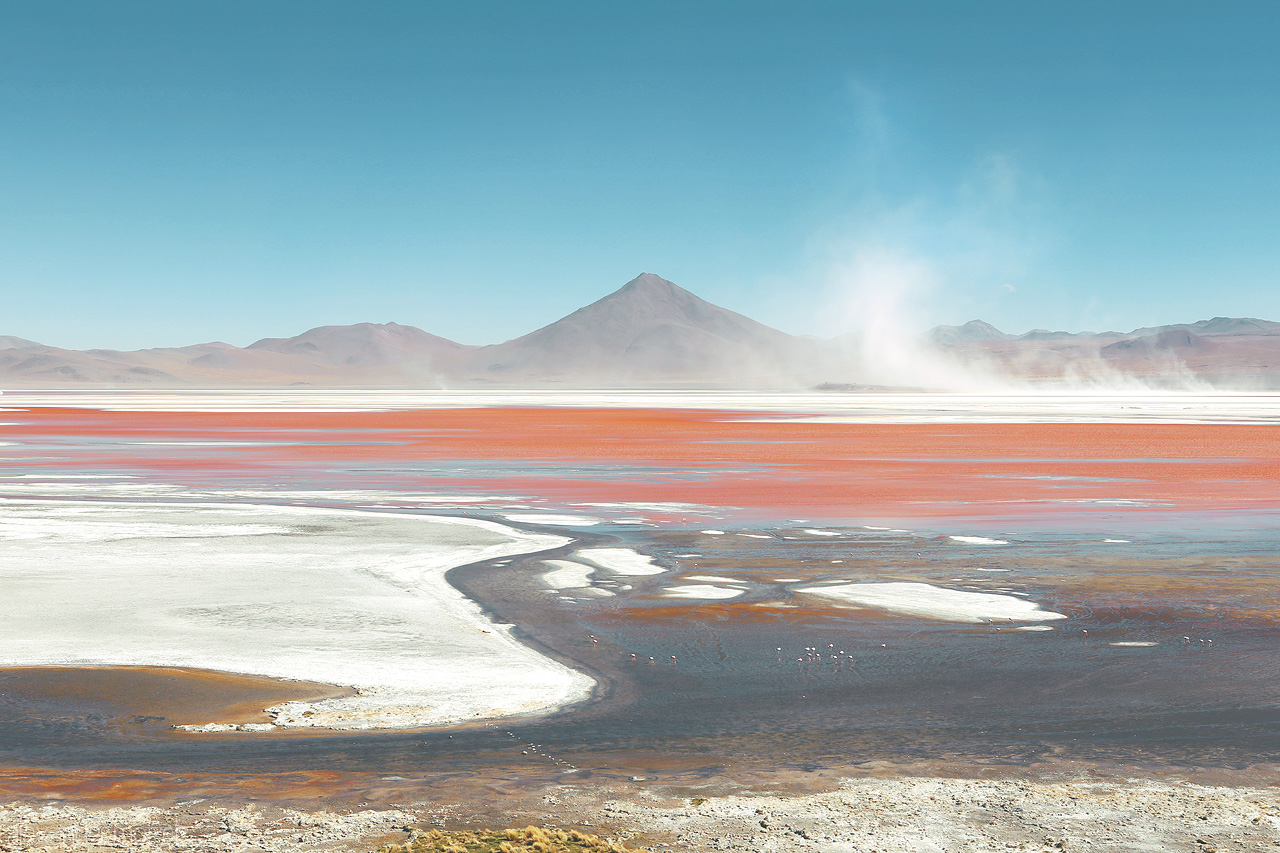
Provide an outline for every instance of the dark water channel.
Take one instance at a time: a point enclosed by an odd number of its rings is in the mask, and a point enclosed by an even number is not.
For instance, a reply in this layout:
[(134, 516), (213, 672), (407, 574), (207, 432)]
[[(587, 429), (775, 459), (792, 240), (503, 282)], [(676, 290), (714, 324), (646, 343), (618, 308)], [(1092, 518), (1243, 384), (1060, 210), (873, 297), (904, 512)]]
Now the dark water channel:
[[(538, 578), (542, 557), (466, 567), (450, 574), (453, 582), (538, 647), (594, 674), (602, 685), (596, 701), (548, 717), (427, 731), (324, 734), (174, 736), (163, 719), (144, 719), (70, 699), (53, 703), (0, 692), (0, 759), (4, 764), (64, 768), (132, 768), (184, 773), (244, 773), (318, 770), (445, 778), (452, 774), (566, 778), (717, 774), (745, 770), (819, 769), (872, 761), (906, 762), (948, 760), (1019, 764), (1050, 758), (1188, 766), (1237, 767), (1280, 760), (1280, 543), (1270, 522), (1209, 520), (1160, 528), (1116, 519), (1106, 531), (1056, 529), (1007, 533), (994, 520), (981, 529), (924, 529), (907, 533), (831, 527), (837, 535), (818, 538), (781, 524), (708, 535), (693, 531), (598, 527), (586, 539), (637, 547), (670, 568), (664, 575), (611, 578), (612, 597), (553, 595)], [(837, 607), (796, 592), (796, 586), (821, 580), (925, 582), (944, 587), (1024, 596), (1065, 617), (1028, 632)], [(746, 593), (728, 601), (672, 599), (661, 593), (689, 576), (729, 578)], [(1004, 545), (965, 545), (946, 534), (1003, 537)]]

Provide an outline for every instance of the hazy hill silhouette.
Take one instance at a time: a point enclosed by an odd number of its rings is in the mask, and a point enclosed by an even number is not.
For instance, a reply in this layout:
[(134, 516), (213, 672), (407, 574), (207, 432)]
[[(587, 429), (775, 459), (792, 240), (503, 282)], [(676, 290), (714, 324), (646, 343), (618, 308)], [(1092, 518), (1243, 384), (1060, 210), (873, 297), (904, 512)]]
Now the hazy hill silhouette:
[(0, 387), (289, 387), (539, 388), (676, 387), (785, 389), (824, 388), (870, 390), (879, 364), (950, 364), (950, 369), (920, 375), (979, 377), (982, 382), (1009, 379), (1034, 382), (1104, 382), (1135, 376), (1147, 384), (1186, 387), (1201, 383), (1244, 388), (1280, 388), (1280, 322), (1248, 318), (1224, 318), (1137, 329), (1131, 332), (1073, 333), (1039, 329), (1014, 337), (981, 320), (936, 328), (924, 335), (899, 339), (853, 333), (825, 341), (791, 335), (711, 303), (657, 275), (644, 273), (606, 296), (524, 336), (489, 346), (466, 346), (409, 325), (362, 323), (316, 327), (292, 337), (264, 338), (244, 348), (221, 342), (130, 351), (60, 349), (15, 336), (0, 336)]
[(1217, 317), (1210, 320), (1140, 328), (1129, 332), (1073, 333), (1036, 330), (1014, 338), (983, 322), (983, 334), (962, 335), (949, 331), (965, 327), (940, 327), (931, 334), (936, 351), (967, 365), (978, 366), (1018, 381), (1103, 384), (1137, 380), (1150, 387), (1217, 387), (1260, 390), (1280, 389), (1280, 323), (1252, 318)]
[(333, 325), (314, 328), (292, 338), (266, 338), (249, 345), (248, 349), (315, 358), (329, 364), (359, 368), (402, 364), (453, 356), (472, 348), (429, 333), (415, 327), (391, 323), (384, 324), (358, 323), (353, 325)]

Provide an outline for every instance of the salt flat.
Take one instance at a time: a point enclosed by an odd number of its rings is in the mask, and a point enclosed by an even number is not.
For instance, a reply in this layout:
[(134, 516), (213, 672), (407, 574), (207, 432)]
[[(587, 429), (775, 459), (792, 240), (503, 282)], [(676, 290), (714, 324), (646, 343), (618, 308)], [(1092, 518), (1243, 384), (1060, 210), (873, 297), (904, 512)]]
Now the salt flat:
[(0, 666), (162, 665), (289, 678), (356, 687), (360, 695), (314, 703), (291, 702), (271, 710), (277, 725), (348, 729), (419, 726), (550, 710), (588, 697), (592, 679), (524, 647), (445, 580), (447, 569), (472, 562), (559, 547), (570, 539), (521, 531), (485, 520), (298, 507), (199, 504), (163, 505), (98, 502), (0, 501), (0, 580), (7, 593), (0, 602)]
[(1169, 392), (1138, 388), (1080, 388), (1066, 391), (1020, 387), (1005, 393), (899, 392), (851, 393), (635, 390), (619, 391), (548, 391), (286, 390), (6, 391), (0, 401), (0, 407), (69, 407), (114, 411), (337, 412), (508, 407), (700, 409), (728, 412), (756, 412), (791, 422), (860, 423), (1146, 423), (1280, 423), (1280, 392)]

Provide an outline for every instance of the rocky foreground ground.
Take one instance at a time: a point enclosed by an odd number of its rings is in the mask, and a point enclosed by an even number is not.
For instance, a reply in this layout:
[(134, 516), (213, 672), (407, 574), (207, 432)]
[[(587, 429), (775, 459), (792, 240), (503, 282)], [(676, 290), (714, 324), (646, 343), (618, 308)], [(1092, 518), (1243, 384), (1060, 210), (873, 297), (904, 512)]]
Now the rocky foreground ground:
[[(799, 796), (743, 795), (675, 799), (669, 791), (637, 789), (620, 798), (618, 790), (560, 787), (524, 801), (509, 815), (511, 826), (529, 823), (580, 828), (655, 851), (795, 851), (905, 853), (975, 853), (979, 851), (1245, 851), (1280, 850), (1280, 788), (1203, 785), (1180, 781), (1105, 779), (1046, 781), (936, 778), (848, 779), (833, 791)], [(233, 807), (205, 801), (159, 806), (92, 807), (66, 804), (12, 803), (0, 807), (0, 850), (81, 853), (115, 850), (195, 853), (237, 851), (296, 853), (303, 851), (368, 851), (407, 839), (410, 827), (456, 826), (468, 820), (458, 807), (429, 804), (393, 809), (310, 811), (253, 803)]]

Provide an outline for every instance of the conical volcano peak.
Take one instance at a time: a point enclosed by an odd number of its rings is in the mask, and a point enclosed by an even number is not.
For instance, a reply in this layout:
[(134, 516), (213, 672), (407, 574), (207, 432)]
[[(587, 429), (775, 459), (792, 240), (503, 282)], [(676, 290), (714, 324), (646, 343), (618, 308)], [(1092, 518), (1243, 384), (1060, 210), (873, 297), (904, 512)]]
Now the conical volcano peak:
[(616, 293), (621, 293), (625, 291), (660, 291), (667, 292), (678, 291), (687, 292), (673, 283), (655, 274), (645, 272), (639, 275), (620, 288)]
[(640, 302), (652, 306), (679, 304), (691, 300), (702, 302), (698, 297), (670, 281), (651, 273), (642, 273), (615, 291), (596, 301), (593, 305), (602, 305), (607, 306), (619, 303), (631, 303)]
[(714, 377), (719, 381), (736, 381), (763, 371), (776, 375), (789, 363), (798, 344), (791, 336), (709, 302), (657, 275), (644, 272), (609, 295), (523, 337), (477, 351), (469, 363), (491, 376), (531, 374), (591, 382), (695, 376)]
[(617, 290), (558, 321), (525, 337), (532, 338), (551, 330), (558, 336), (572, 328), (573, 335), (595, 340), (608, 347), (627, 346), (636, 337), (657, 326), (680, 327), (708, 332), (716, 336), (743, 341), (761, 336), (768, 338), (790, 337), (744, 316), (715, 305), (655, 274), (643, 273)]

